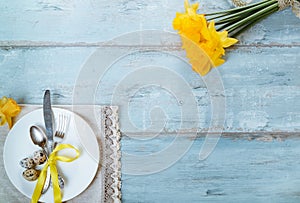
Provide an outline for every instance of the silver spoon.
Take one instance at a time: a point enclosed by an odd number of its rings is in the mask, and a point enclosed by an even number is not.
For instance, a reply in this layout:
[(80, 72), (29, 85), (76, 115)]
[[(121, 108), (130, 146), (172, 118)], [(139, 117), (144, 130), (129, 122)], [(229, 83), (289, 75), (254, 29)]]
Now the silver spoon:
[(48, 156), (48, 154), (46, 148), (47, 138), (43, 131), (38, 127), (36, 126), (31, 126), (30, 129), (30, 135), (31, 139), (35, 145), (39, 146), (40, 147), (45, 151), (47, 156)]
[[(46, 156), (48, 160), (48, 154), (46, 148), (47, 138), (43, 131), (38, 127), (36, 126), (31, 126), (30, 129), (30, 136), (33, 143), (38, 146), (42, 148), (46, 155)], [(42, 194), (44, 194), (48, 189), (50, 185), (51, 177), (50, 173), (47, 170), (47, 174), (44, 186), (42, 190)]]
[[(48, 160), (48, 154), (46, 149), (47, 139), (46, 135), (44, 133), (39, 127), (35, 126), (31, 126), (30, 129), (30, 135), (31, 139), (35, 145), (36, 145), (42, 148), (46, 155), (46, 156)], [(50, 185), (51, 180), (51, 176), (49, 171), (47, 171), (47, 174), (44, 186), (42, 192), (43, 195), (48, 189)], [(64, 179), (59, 175), (58, 174), (59, 181), (59, 185), (61, 189), (64, 187)]]

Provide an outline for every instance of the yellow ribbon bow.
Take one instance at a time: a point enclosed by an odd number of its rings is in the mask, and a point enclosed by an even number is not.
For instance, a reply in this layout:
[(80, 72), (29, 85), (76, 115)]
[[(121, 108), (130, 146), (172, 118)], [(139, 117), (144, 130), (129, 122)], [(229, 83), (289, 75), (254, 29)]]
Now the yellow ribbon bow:
[[(32, 197), (31, 203), (37, 203), (41, 195), (42, 190), (46, 179), (47, 171), (48, 167), (50, 167), (50, 171), (53, 188), (54, 200), (55, 203), (61, 203), (62, 199), (61, 193), (58, 181), (58, 174), (56, 166), (56, 161), (69, 162), (71, 162), (78, 158), (80, 154), (79, 150), (69, 144), (59, 144), (53, 151), (50, 155), (47, 162), (43, 168), (41, 172), (33, 194)], [(76, 157), (72, 157), (60, 156), (56, 155), (58, 151), (65, 149), (74, 149), (76, 153)]]

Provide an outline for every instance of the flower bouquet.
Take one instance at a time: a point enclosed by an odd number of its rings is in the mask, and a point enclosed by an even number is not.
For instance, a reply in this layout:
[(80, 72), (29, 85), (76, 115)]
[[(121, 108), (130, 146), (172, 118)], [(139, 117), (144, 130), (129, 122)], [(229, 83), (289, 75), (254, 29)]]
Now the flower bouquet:
[[(291, 6), (296, 16), (300, 18), (300, 0), (265, 0), (255, 3), (247, 5), (246, 3), (240, 0), (232, 0), (233, 4), (237, 6), (236, 8), (218, 12), (205, 14), (198, 14), (197, 11), (199, 4), (197, 3), (190, 5), (188, 0), (185, 0), (184, 4), (185, 8), (185, 13), (176, 13), (176, 16), (173, 21), (173, 26), (176, 31), (177, 29), (182, 41), (182, 48), (186, 50), (187, 57), (192, 65), (193, 70), (203, 76), (207, 74), (211, 69), (212, 67), (216, 67), (224, 63), (226, 61), (222, 58), (225, 54), (225, 48), (229, 47), (237, 43), (238, 41), (235, 37), (254, 24), (275, 12), (279, 11)], [(207, 56), (202, 56), (204, 52)], [(199, 51), (201, 49), (205, 52)]]

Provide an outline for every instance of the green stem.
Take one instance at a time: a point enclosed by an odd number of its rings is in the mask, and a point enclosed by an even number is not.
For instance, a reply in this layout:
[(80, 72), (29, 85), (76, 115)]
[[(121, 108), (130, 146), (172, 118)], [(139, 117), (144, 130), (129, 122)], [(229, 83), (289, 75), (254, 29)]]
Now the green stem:
[(233, 33), (235, 30), (231, 31), (228, 35), (231, 37), (235, 37), (242, 33), (243, 32), (251, 26), (255, 24), (257, 22), (265, 18), (278, 10), (279, 9), (275, 8), (266, 13), (261, 16), (260, 17), (260, 18), (255, 19), (249, 22), (248, 23), (248, 24), (238, 30), (237, 32)]
[[(242, 16), (237, 16), (221, 19), (223, 20), (219, 20), (215, 21), (215, 25), (221, 25), (227, 23), (232, 22), (244, 17), (244, 15), (240, 15)], [(210, 21), (209, 19), (208, 21)]]
[(205, 16), (209, 16), (221, 14), (235, 13), (237, 11), (243, 10), (245, 9), (246, 10), (254, 6), (255, 6), (268, 2), (277, 2), (277, 0), (265, 0), (263, 1), (251, 4), (244, 6), (231, 9), (223, 11), (212, 13), (205, 14)]
[(226, 29), (229, 33), (233, 31), (241, 26), (244, 26), (242, 25), (247, 24), (248, 21), (257, 20), (255, 19), (260, 19), (260, 15), (261, 17), (264, 13), (269, 12), (269, 11), (275, 9), (276, 7), (278, 11), (279, 7), (278, 9), (278, 2), (275, 4), (273, 4), (269, 6), (268, 7), (261, 10), (260, 11), (253, 14), (244, 19), (233, 24), (227, 27), (227, 29)]
[[(270, 5), (274, 3), (273, 1), (267, 1), (267, 2), (260, 4), (249, 9), (243, 10), (239, 12), (229, 15), (225, 16), (227, 17), (218, 21), (216, 21), (216, 25), (217, 23), (219, 24), (231, 21), (234, 19), (236, 19), (240, 17), (244, 14), (248, 14), (252, 12), (261, 8), (263, 8)], [(208, 20), (208, 21), (222, 17), (224, 16), (222, 15), (223, 16), (217, 16), (206, 20)]]

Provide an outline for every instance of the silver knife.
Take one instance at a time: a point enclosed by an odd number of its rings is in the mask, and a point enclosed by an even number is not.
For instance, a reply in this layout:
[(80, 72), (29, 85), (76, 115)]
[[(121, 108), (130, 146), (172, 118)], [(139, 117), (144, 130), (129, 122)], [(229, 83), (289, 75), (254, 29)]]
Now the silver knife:
[[(53, 114), (51, 107), (51, 101), (50, 94), (50, 90), (46, 90), (44, 96), (43, 105), (44, 123), (45, 121), (46, 135), (48, 140), (47, 145), (48, 151), (48, 155), (50, 155), (53, 150), (54, 143), (53, 140), (53, 123), (54, 119)], [(48, 167), (47, 174), (43, 189), (42, 190), (42, 194), (44, 194), (48, 189), (51, 181), (51, 177), (49, 168)], [(64, 180), (60, 174), (58, 172), (58, 177), (60, 182), (61, 181), (59, 185), (61, 188), (61, 190), (64, 186)]]
[[(47, 142), (47, 150), (48, 158), (51, 153), (53, 149), (53, 115), (51, 107), (51, 103), (50, 92), (49, 90), (46, 90), (44, 96), (43, 105), (43, 109), (44, 121), (46, 130)], [(50, 185), (51, 179), (51, 177), (49, 169), (47, 171), (46, 179), (42, 190), (42, 194), (44, 194), (48, 189)]]
[(47, 148), (48, 146), (48, 150), (49, 156), (53, 149), (53, 113), (51, 107), (51, 101), (50, 94), (50, 90), (46, 90), (44, 96), (43, 105), (44, 123), (45, 121), (46, 134), (48, 141)]

